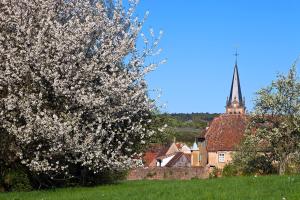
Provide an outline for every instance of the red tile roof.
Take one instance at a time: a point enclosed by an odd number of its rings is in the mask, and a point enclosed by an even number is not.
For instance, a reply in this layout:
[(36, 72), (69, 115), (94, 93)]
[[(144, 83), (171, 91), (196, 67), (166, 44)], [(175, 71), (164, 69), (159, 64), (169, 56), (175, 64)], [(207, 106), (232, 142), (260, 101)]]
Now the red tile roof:
[(206, 132), (205, 136), (207, 143), (207, 150), (210, 151), (232, 151), (236, 149), (236, 147), (240, 142), (244, 134), (247, 124), (248, 119), (246, 115), (237, 115), (223, 114), (225, 115), (221, 115), (218, 117), (214, 118)]
[(163, 147), (162, 145), (158, 144), (151, 144), (147, 151), (144, 153), (143, 157), (144, 165), (146, 166), (150, 166), (150, 164), (154, 161), (152, 160), (156, 160), (156, 158), (159, 153)]
[(145, 153), (143, 159), (145, 167), (146, 166), (150, 166), (150, 164), (154, 161), (152, 160), (156, 159), (157, 153), (149, 151)]

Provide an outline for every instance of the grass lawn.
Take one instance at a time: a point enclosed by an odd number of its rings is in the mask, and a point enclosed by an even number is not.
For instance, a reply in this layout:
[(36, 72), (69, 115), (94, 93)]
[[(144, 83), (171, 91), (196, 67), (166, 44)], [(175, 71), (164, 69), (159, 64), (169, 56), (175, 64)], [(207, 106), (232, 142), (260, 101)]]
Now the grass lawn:
[(0, 200), (106, 200), (110, 199), (119, 200), (164, 200), (166, 199), (177, 200), (218, 199), (216, 200), (226, 199), (230, 200), (235, 199), (239, 199), (244, 200), (253, 199), (257, 200), (260, 199), (264, 200), (268, 199), (281, 200), (300, 199), (300, 176), (266, 176), (264, 177), (239, 177), (212, 179), (206, 180), (175, 181), (171, 180), (165, 181), (126, 181), (118, 184), (94, 187), (90, 188), (72, 188), (43, 191), (39, 191), (20, 193), (0, 193)]

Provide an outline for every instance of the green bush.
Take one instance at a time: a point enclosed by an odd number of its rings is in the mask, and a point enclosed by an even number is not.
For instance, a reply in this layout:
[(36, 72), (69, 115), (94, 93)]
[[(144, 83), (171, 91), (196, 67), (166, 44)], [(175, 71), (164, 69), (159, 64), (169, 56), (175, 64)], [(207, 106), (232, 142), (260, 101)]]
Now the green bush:
[(243, 174), (248, 175), (256, 174), (263, 175), (276, 173), (276, 170), (273, 165), (271, 159), (263, 155), (262, 156), (258, 156), (248, 162), (248, 163), (243, 170)]
[(1, 173), (0, 174), (0, 192), (4, 192), (5, 191), (4, 186), (3, 177)]
[(286, 167), (286, 174), (291, 174), (289, 175), (295, 174), (299, 174), (300, 172), (300, 164), (298, 160), (294, 160), (289, 162), (288, 163)]
[(108, 170), (101, 173), (96, 177), (97, 179), (98, 180), (94, 182), (97, 184), (101, 184), (114, 183), (123, 180), (125, 180), (128, 174), (128, 171), (126, 170), (113, 170), (115, 171)]
[(219, 168), (215, 167), (213, 169), (209, 174), (209, 178), (217, 178), (221, 176), (221, 170)]
[(227, 177), (231, 176), (235, 176), (238, 175), (238, 170), (236, 166), (234, 164), (230, 163), (228, 164), (226, 164), (223, 169), (222, 174), (222, 176)]
[(102, 184), (110, 184), (123, 180), (127, 177), (128, 171), (126, 170), (119, 171), (117, 170), (105, 170), (97, 174), (94, 174), (93, 172), (83, 169), (82, 171), (81, 169), (80, 180), (80, 185), (85, 186), (92, 186)]
[(27, 174), (24, 170), (20, 169), (15, 170), (11, 169), (4, 175), (4, 184), (5, 188), (9, 191), (28, 191), (32, 190), (32, 187), (29, 178)]

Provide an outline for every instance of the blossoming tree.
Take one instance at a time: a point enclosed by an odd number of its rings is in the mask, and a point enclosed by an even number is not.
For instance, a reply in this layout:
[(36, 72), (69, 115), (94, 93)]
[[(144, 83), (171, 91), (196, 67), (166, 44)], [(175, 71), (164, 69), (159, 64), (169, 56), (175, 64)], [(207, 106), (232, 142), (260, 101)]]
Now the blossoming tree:
[(154, 132), (146, 128), (150, 122), (150, 114), (154, 107), (154, 102), (147, 96), (147, 85), (144, 79), (145, 75), (159, 64), (147, 64), (146, 58), (156, 54), (159, 35), (150, 45), (144, 35), (145, 48), (140, 51), (136, 47), (137, 39), (145, 19), (140, 20), (135, 17), (134, 13), (137, 2), (132, 0), (123, 5), (121, 1), (106, 0), (0, 0), (0, 124), (2, 131), (14, 136), (17, 144), (16, 153), (23, 164), (27, 166), (33, 171), (54, 174), (63, 172), (67, 174), (69, 164), (79, 164), (96, 173), (104, 169), (125, 168), (136, 163), (138, 149)]
[(258, 91), (253, 114), (251, 117), (247, 133), (238, 153), (235, 156), (234, 161), (243, 167), (250, 169), (255, 166), (259, 166), (262, 172), (272, 172), (271, 168), (273, 165), (277, 166), (279, 174), (282, 175), (286, 173), (289, 164), (299, 165), (300, 151), (300, 83), (296, 71), (296, 62), (289, 71), (288, 75), (279, 75), (277, 80), (273, 81), (271, 85)]

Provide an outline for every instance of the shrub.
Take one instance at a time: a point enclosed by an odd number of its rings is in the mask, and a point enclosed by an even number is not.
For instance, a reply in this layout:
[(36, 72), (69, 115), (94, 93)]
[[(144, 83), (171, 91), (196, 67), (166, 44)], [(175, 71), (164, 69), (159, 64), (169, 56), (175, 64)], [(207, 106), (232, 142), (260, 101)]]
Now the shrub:
[(236, 166), (234, 164), (230, 163), (226, 165), (225, 165), (222, 172), (222, 176), (227, 177), (231, 176), (235, 176), (238, 175), (238, 170)]
[(80, 179), (79, 184), (82, 186), (92, 186), (102, 184), (110, 184), (115, 183), (119, 181), (123, 180), (127, 177), (128, 171), (126, 170), (105, 170), (101, 172), (96, 174), (91, 171), (85, 170), (87, 169), (82, 169), (79, 178)]
[(293, 161), (289, 161), (286, 167), (286, 174), (299, 174), (300, 172), (300, 165), (299, 160), (291, 160)]
[(25, 170), (19, 169), (13, 170), (11, 169), (5, 174), (4, 179), (4, 184), (5, 188), (9, 191), (28, 191), (32, 190), (32, 187), (28, 176)]
[(276, 173), (276, 170), (273, 165), (271, 159), (268, 159), (268, 157), (261, 155), (263, 156), (258, 156), (248, 162), (248, 163), (243, 170), (243, 174), (248, 175), (257, 174), (262, 175), (267, 174), (271, 174)]
[(221, 170), (218, 168), (216, 167), (215, 166), (211, 172), (210, 171), (209, 178), (217, 178), (221, 176)]
[(94, 177), (94, 176), (92, 176), (91, 174), (90, 179), (93, 179), (95, 181), (92, 181), (93, 185), (98, 184), (106, 184), (115, 183), (122, 180), (126, 179), (127, 175), (128, 175), (128, 171), (126, 170), (106, 170)]

